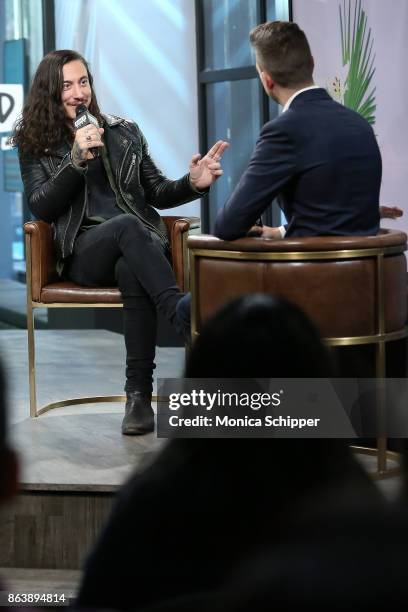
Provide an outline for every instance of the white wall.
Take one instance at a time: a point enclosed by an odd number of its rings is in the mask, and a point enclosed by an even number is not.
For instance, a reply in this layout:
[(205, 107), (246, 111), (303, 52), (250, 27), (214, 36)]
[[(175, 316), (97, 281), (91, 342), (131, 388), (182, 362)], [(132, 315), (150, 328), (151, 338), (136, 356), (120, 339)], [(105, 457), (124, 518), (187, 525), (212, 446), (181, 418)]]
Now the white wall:
[[(56, 49), (70, 48), (77, 50), (89, 61), (95, 81), (95, 87), (101, 109), (105, 112), (133, 119), (139, 124), (148, 141), (151, 153), (157, 164), (168, 177), (176, 179), (188, 171), (188, 165), (192, 154), (198, 152), (198, 132), (196, 54), (194, 1), (190, 0), (55, 0)], [(177, 214), (199, 216), (199, 200), (192, 203), (177, 208)]]

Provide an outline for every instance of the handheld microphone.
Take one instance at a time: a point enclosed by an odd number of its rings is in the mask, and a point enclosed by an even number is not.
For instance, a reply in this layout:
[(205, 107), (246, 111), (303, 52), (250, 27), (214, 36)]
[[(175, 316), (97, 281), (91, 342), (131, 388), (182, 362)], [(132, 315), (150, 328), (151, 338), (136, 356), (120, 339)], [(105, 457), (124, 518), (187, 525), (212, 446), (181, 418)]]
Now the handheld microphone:
[[(77, 130), (88, 125), (92, 124), (98, 128), (99, 126), (97, 119), (90, 113), (85, 105), (78, 105), (76, 108), (76, 118), (73, 123), (75, 130)], [(99, 147), (93, 147), (89, 149), (94, 157), (99, 157)]]

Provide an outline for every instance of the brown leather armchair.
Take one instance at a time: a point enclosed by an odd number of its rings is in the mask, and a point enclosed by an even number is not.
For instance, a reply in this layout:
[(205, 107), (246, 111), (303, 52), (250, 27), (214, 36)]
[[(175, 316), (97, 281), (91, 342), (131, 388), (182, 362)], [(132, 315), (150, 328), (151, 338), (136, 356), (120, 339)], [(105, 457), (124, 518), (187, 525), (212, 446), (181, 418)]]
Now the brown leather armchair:
[[(29, 365), (30, 416), (35, 417), (53, 408), (75, 404), (125, 400), (125, 396), (105, 396), (68, 399), (54, 402), (38, 408), (37, 403), (35, 363), (35, 333), (33, 312), (35, 308), (50, 308), (123, 307), (119, 290), (115, 287), (92, 288), (79, 286), (73, 282), (59, 279), (55, 266), (56, 264), (51, 226), (43, 221), (32, 221), (25, 224), (27, 275), (27, 318)], [(189, 230), (199, 227), (199, 220), (173, 216), (164, 216), (163, 220), (166, 226), (171, 246), (172, 264), (177, 282), (182, 291), (189, 291), (189, 279), (187, 271), (188, 262), (186, 240)]]
[[(240, 295), (257, 292), (274, 294), (289, 299), (307, 313), (319, 330), (327, 345), (338, 346), (372, 344), (375, 348), (377, 378), (385, 378), (386, 343), (408, 336), (407, 319), (407, 266), (404, 252), (407, 248), (407, 235), (399, 231), (381, 230), (380, 235), (368, 237), (326, 237), (290, 238), (280, 241), (257, 238), (245, 238), (229, 242), (205, 235), (193, 236), (189, 238), (192, 303), (192, 338), (198, 335), (204, 321), (224, 304)], [(386, 441), (383, 437), (379, 440), (378, 473), (384, 473), (386, 469)]]

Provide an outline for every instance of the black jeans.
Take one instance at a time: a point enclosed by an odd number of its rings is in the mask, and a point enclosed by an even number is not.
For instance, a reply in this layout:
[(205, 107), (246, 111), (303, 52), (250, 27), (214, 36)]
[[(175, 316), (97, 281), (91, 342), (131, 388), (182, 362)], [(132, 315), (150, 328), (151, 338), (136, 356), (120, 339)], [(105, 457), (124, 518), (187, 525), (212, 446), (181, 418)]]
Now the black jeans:
[(68, 277), (76, 283), (86, 286), (118, 286), (122, 295), (124, 306), (124, 332), (127, 355), (126, 360), (126, 391), (138, 390), (151, 393), (156, 341), (156, 309), (160, 310), (170, 321), (174, 322), (176, 306), (182, 295), (177, 285), (165, 248), (156, 234), (147, 229), (137, 217), (129, 214), (121, 214), (113, 218), (80, 233), (76, 239), (73, 252), (67, 268)]

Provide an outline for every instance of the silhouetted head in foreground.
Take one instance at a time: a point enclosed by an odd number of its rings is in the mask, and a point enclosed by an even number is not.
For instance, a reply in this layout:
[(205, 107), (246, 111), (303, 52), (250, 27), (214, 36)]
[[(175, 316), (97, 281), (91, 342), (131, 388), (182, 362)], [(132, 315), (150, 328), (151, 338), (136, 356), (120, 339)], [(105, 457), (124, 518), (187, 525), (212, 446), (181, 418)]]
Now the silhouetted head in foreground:
[(0, 361), (0, 504), (5, 501), (13, 497), (17, 489), (17, 478), (18, 468), (16, 455), (10, 448), (7, 441), (7, 425), (6, 402), (5, 376), (3, 367)]
[(193, 346), (186, 368), (186, 378), (280, 378), (325, 378), (332, 376), (331, 358), (322, 343), (318, 332), (308, 318), (298, 307), (283, 299), (261, 294), (253, 294), (236, 299), (223, 308), (203, 326), (201, 334)]

